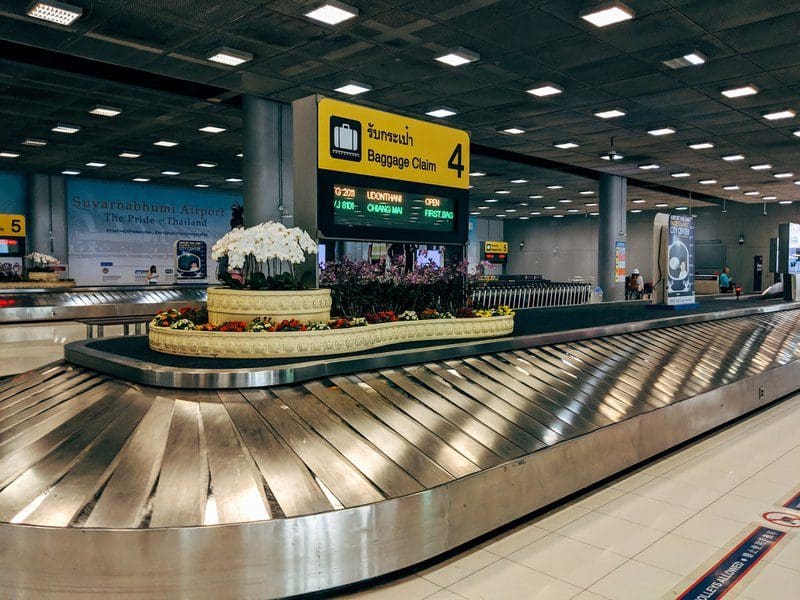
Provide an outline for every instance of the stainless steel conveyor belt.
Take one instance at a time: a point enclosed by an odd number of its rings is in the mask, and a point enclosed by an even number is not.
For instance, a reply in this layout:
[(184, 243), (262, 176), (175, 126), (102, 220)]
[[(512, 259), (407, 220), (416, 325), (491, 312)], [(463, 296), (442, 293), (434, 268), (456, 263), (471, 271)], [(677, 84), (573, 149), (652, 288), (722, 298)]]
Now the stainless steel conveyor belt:
[(107, 317), (118, 317), (155, 314), (158, 310), (205, 302), (206, 298), (206, 286), (189, 286), (132, 286), (128, 287), (89, 287), (58, 291), (32, 288), (24, 290), (3, 290), (0, 286), (0, 323), (9, 322), (23, 322), (47, 320), (70, 320)]
[(270, 598), (328, 589), (393, 571), (431, 558), (784, 395), (800, 388), (800, 309), (590, 338), (347, 374), (266, 389), (180, 390), (136, 385), (63, 362), (0, 383), (0, 580), (14, 598), (68, 598), (125, 593), (127, 597)]

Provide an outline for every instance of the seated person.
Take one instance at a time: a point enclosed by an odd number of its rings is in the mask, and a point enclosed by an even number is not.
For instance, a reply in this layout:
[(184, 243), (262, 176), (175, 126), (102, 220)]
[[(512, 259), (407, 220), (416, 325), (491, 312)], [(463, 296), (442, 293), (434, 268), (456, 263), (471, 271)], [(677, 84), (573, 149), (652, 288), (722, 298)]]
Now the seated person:
[(728, 293), (734, 291), (735, 284), (732, 279), (730, 275), (730, 269), (727, 267), (725, 267), (722, 272), (719, 276), (719, 289), (721, 293)]

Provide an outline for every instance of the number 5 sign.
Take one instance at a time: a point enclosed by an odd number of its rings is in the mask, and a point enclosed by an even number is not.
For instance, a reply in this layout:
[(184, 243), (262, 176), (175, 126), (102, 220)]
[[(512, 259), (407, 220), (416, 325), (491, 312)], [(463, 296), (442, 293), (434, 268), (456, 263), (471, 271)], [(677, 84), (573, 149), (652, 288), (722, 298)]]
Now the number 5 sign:
[(0, 235), (11, 237), (25, 237), (26, 233), (25, 218), (23, 215), (9, 214), (0, 214)]

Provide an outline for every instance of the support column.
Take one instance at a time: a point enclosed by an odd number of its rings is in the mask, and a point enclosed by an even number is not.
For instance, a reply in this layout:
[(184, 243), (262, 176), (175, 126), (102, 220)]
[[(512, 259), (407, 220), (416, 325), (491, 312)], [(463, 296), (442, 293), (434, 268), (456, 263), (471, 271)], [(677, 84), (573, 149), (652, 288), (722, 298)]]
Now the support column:
[(616, 283), (615, 260), (616, 241), (626, 241), (626, 232), (627, 180), (623, 177), (602, 173), (599, 184), (599, 213), (598, 258), (598, 284), (604, 291), (604, 301), (611, 301), (624, 300), (624, 282)]
[(63, 262), (68, 262), (66, 215), (66, 194), (64, 177), (39, 174), (30, 175), (29, 184), (29, 210), (27, 227), (28, 233), (28, 252), (36, 251), (55, 256)]
[(293, 186), (291, 162), (292, 156), (292, 129), (291, 106), (274, 102), (249, 94), (243, 94), (243, 172), (244, 220), (247, 227), (269, 220), (278, 221), (291, 227), (293, 210), (292, 191)]

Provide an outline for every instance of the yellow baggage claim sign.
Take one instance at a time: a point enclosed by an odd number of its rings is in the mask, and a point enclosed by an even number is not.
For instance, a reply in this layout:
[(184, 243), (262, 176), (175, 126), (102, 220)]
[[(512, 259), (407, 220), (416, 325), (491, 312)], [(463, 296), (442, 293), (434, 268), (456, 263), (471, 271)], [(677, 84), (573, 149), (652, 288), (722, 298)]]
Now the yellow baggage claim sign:
[(318, 104), (318, 165), (320, 169), (467, 190), (469, 183), (469, 136), (463, 131), (398, 115), (324, 98)]

